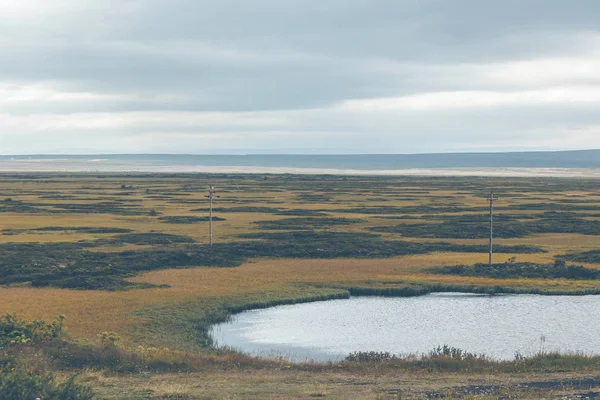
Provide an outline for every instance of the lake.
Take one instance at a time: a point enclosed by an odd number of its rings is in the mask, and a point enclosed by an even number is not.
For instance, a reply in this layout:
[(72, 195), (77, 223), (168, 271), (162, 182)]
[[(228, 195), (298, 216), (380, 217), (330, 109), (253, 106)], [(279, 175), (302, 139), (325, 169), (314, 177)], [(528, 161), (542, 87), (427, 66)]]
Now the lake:
[(445, 344), (478, 354), (485, 354), (497, 359), (512, 359), (517, 352), (526, 356), (541, 351), (600, 353), (600, 296), (481, 295), (454, 293), (440, 293), (419, 297), (406, 298), (356, 297), (348, 299), (280, 306), (266, 309), (248, 311), (234, 316), (230, 322), (219, 324), (213, 327), (212, 334), (218, 345), (234, 347), (249, 354), (267, 356), (281, 356), (297, 361), (312, 360), (319, 361), (340, 360), (353, 351), (386, 351), (397, 354), (420, 354), (428, 352), (437, 346)]

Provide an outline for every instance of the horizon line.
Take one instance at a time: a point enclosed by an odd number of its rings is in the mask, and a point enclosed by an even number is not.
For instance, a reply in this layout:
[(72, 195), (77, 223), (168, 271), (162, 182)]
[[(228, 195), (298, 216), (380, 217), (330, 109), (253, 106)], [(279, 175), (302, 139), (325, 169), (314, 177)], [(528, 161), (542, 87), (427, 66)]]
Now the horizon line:
[(419, 156), (442, 155), (494, 154), (521, 154), (544, 153), (548, 154), (555, 153), (566, 153), (587, 152), (600, 151), (600, 149), (571, 149), (567, 150), (527, 150), (505, 151), (465, 151), (443, 152), (421, 153), (290, 153), (286, 152), (278, 153), (171, 153), (167, 152), (147, 153), (50, 153), (0, 154), (0, 157), (64, 156), (68, 157), (73, 156), (175, 156)]

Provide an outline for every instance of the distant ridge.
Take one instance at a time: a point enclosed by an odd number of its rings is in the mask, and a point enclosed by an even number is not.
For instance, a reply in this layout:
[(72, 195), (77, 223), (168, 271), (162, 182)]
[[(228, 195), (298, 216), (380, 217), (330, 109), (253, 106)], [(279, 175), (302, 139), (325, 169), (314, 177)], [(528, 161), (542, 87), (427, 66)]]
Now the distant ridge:
[(159, 166), (204, 166), (277, 167), (368, 170), (389, 170), (431, 168), (600, 168), (600, 150), (578, 150), (576, 151), (549, 151), (488, 153), (398, 154), (328, 155), (259, 154), (239, 155), (201, 155), (179, 154), (128, 154), (94, 155), (0, 155), (0, 161), (50, 160), (57, 159), (84, 162), (100, 162), (105, 161), (132, 164), (144, 163)]

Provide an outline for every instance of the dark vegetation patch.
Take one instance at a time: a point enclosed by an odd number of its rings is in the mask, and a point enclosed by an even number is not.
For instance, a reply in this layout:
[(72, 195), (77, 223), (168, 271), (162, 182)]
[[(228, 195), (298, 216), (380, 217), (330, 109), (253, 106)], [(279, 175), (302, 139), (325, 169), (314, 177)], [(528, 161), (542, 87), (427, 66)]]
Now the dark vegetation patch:
[(301, 193), (297, 195), (298, 202), (299, 201), (305, 203), (324, 203), (332, 201), (332, 197), (326, 194), (320, 193), (322, 194), (316, 193)]
[(117, 291), (133, 289), (167, 288), (171, 286), (165, 284), (161, 285), (157, 285), (149, 283), (144, 283), (130, 282), (125, 280), (120, 276), (72, 276), (70, 277), (63, 278), (57, 283), (43, 278), (32, 281), (32, 286), (37, 287), (56, 286), (61, 288), (70, 289), (100, 290)]
[(0, 212), (15, 213), (38, 213), (46, 211), (33, 205), (19, 200), (15, 200), (11, 198), (7, 198), (2, 202), (0, 204)]
[(111, 227), (69, 227), (51, 226), (46, 227), (34, 228), (30, 231), (53, 232), (58, 232), (71, 231), (79, 233), (100, 234), (114, 234), (129, 233), (133, 231), (130, 229)]
[[(499, 214), (494, 216), (494, 236), (498, 238), (516, 238), (545, 233), (574, 233), (588, 235), (600, 235), (600, 221), (589, 220), (578, 218), (576, 213), (567, 213), (548, 212), (540, 214), (541, 218), (537, 219), (533, 216), (514, 214)], [(489, 237), (489, 215), (474, 215), (444, 216), (440, 223), (420, 223), (402, 224), (394, 226), (373, 227), (372, 230), (377, 232), (394, 233), (409, 237), (430, 238), (481, 239)], [(435, 217), (425, 215), (424, 219), (431, 219)]]
[(310, 216), (314, 217), (329, 216), (326, 212), (314, 210), (300, 209), (291, 209), (287, 210), (283, 210), (279, 212), (276, 213), (276, 215), (287, 216)]
[(494, 264), (490, 266), (489, 264), (477, 264), (470, 266), (449, 266), (438, 268), (432, 268), (427, 271), (439, 274), (452, 275), (497, 278), (499, 279), (520, 278), (535, 278), (558, 279), (562, 278), (576, 280), (592, 280), (600, 278), (600, 271), (579, 266), (567, 265), (559, 260), (553, 264), (517, 263)]
[(166, 200), (174, 199), (175, 197), (167, 195), (146, 195), (145, 197), (149, 199)]
[(371, 218), (390, 220), (413, 220), (421, 218), (419, 216), (409, 215), (385, 215), (383, 216), (374, 216)]
[(574, 262), (591, 263), (596, 263), (600, 264), (600, 250), (592, 250), (590, 251), (574, 253), (566, 254), (559, 257), (565, 260)]
[(420, 205), (416, 206), (406, 206), (402, 207), (398, 206), (370, 206), (346, 208), (331, 210), (332, 211), (347, 213), (366, 214), (437, 214), (448, 213), (471, 212), (483, 212), (489, 209), (485, 207), (465, 207), (441, 205), (440, 206), (424, 205)]
[(66, 200), (73, 200), (78, 199), (78, 197), (73, 195), (52, 194), (47, 194), (45, 195), (39, 195), (38, 197), (41, 199), (47, 199)]
[[(467, 214), (451, 215), (453, 214), (445, 215), (424, 215), (420, 218), (427, 220), (441, 220), (445, 222), (460, 223), (478, 223), (489, 224), (490, 217), (488, 212), (487, 214)], [(514, 221), (529, 220), (539, 218), (546, 215), (542, 214), (538, 214), (538, 216), (527, 214), (504, 214), (494, 213), (494, 223), (501, 223)], [(569, 214), (570, 218), (573, 215)]]
[(0, 212), (31, 213), (44, 213), (48, 214), (57, 213), (76, 213), (99, 214), (132, 215), (145, 215), (149, 212), (142, 208), (127, 205), (122, 201), (111, 201), (96, 203), (29, 203), (22, 201), (6, 198), (0, 205)]
[(191, 238), (186, 236), (169, 234), (154, 232), (150, 232), (146, 233), (130, 233), (118, 235), (108, 240), (112, 243), (118, 244), (123, 243), (142, 245), (165, 245), (181, 243), (192, 243), (195, 241)]
[(123, 206), (121, 202), (111, 201), (113, 202), (106, 202), (87, 204), (89, 203), (79, 204), (42, 204), (45, 206), (49, 206), (54, 208), (53, 212), (83, 213), (104, 214), (127, 215), (147, 215), (149, 211), (141, 208), (135, 207)]
[(553, 202), (564, 204), (579, 204), (596, 205), (600, 200), (600, 199), (596, 198), (589, 198), (586, 196), (579, 198), (557, 199), (553, 200)]
[[(267, 198), (261, 198), (243, 199), (239, 199), (233, 198), (229, 199), (219, 198), (218, 201), (219, 203), (234, 204), (234, 205), (241, 204), (254, 204), (258, 203), (269, 204), (283, 204), (284, 202), (279, 200), (275, 200)], [(204, 203), (207, 201), (203, 201)]]
[[(218, 243), (213, 246), (187, 244), (192, 239), (182, 236), (153, 233), (118, 235), (111, 239), (93, 242), (59, 243), (0, 244), (0, 285), (21, 282), (31, 282), (36, 286), (51, 286), (84, 289), (128, 289), (132, 284), (122, 280), (142, 272), (160, 269), (209, 266), (214, 267), (236, 267), (249, 258), (265, 257), (274, 258), (318, 258), (322, 259), (343, 258), (381, 258), (435, 252), (486, 252), (486, 245), (458, 245), (447, 243), (416, 243), (381, 239), (378, 235), (346, 232), (292, 232), (247, 234), (245, 238), (256, 238), (262, 240), (227, 243)], [(179, 246), (120, 252), (107, 252), (87, 251), (91, 248), (108, 242), (162, 245), (180, 243)], [(497, 246), (498, 253), (527, 253), (544, 251), (532, 246)]]
[(555, 203), (551, 203), (540, 201), (541, 202), (530, 203), (526, 203), (516, 204), (508, 206), (498, 206), (497, 209), (500, 210), (513, 210), (511, 211), (519, 210), (532, 211), (536, 210), (543, 211), (553, 211), (557, 212), (566, 211), (596, 211), (600, 212), (600, 205), (596, 204), (583, 204)]
[[(211, 218), (208, 216), (204, 216), (200, 217), (194, 216), (166, 216), (158, 219), (166, 223), (175, 224), (191, 224), (203, 222), (208, 222)], [(213, 216), (212, 219), (214, 221), (224, 221), (227, 219), (216, 216)]]
[[(444, 238), (467, 239), (479, 239), (489, 237), (489, 227), (484, 223), (466, 223), (442, 222), (440, 223), (407, 223), (394, 226), (390, 226), (374, 227), (370, 229), (376, 232), (393, 233), (408, 237), (427, 238)], [(527, 236), (532, 233), (522, 223), (513, 223), (509, 224), (496, 224), (493, 235), (497, 238), (511, 238)]]
[(69, 227), (51, 226), (47, 226), (49, 227), (44, 227), (28, 229), (11, 229), (1, 231), (5, 235), (13, 235), (31, 232), (71, 232), (93, 234), (120, 234), (129, 233), (133, 231), (130, 229), (111, 227)]
[(259, 229), (272, 230), (299, 230), (314, 229), (335, 226), (344, 226), (364, 222), (364, 220), (347, 218), (323, 217), (299, 217), (295, 218), (284, 218), (272, 221), (261, 221), (254, 223), (258, 225)]
[(356, 241), (362, 239), (376, 239), (382, 236), (378, 234), (349, 232), (329, 232), (305, 230), (299, 231), (275, 232), (255, 232), (236, 235), (236, 237), (246, 239), (258, 239), (280, 241), (312, 241), (324, 243), (336, 243), (342, 241)]
[[(281, 210), (277, 208), (268, 207), (250, 206), (241, 206), (239, 207), (228, 207), (230, 208), (213, 207), (213, 212), (246, 213), (271, 213), (275, 214), (280, 212)], [(204, 208), (200, 208), (191, 210), (193, 212), (209, 212), (209, 208), (208, 207)]]

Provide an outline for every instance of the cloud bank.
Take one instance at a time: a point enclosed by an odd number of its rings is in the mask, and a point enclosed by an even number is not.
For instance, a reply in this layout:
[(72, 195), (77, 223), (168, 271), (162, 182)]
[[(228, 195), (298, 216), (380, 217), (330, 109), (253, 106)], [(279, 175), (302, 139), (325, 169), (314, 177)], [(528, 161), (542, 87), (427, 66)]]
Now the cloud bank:
[(600, 5), (596, 0), (506, 0), (501, 2), (474, 0), (253, 0), (198, 1), (194, 0), (0, 0), (0, 154), (71, 153), (395, 153), (574, 149), (600, 148)]

